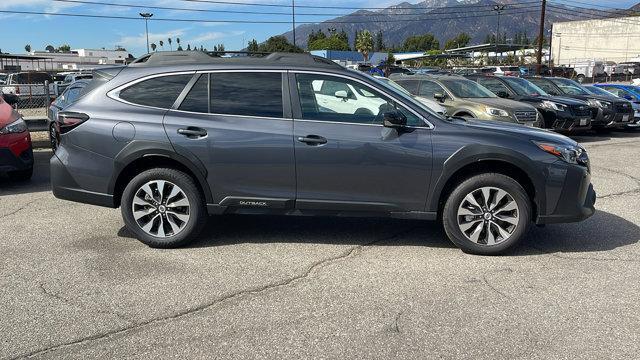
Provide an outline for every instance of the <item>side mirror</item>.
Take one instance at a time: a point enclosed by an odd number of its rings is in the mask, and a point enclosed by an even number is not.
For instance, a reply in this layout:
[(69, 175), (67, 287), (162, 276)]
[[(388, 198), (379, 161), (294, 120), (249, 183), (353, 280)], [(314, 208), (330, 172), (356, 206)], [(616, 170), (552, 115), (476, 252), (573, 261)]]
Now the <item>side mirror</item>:
[(336, 91), (334, 95), (337, 98), (339, 98), (345, 101), (348, 99), (348, 94), (346, 90), (338, 90), (340, 91)]
[(394, 111), (389, 111), (384, 113), (383, 119), (383, 123), (384, 127), (393, 128), (400, 128), (406, 126), (407, 122), (406, 116), (401, 112), (397, 110), (392, 110)]
[(440, 102), (444, 102), (446, 98), (446, 95), (442, 93), (435, 93), (433, 97), (438, 101)]
[(13, 106), (14, 105), (18, 102), (19, 98), (17, 95), (13, 94), (3, 94), (4, 101), (8, 104)]
[(495, 94), (499, 97), (502, 98), (508, 98), (509, 96), (509, 94), (505, 91), (499, 91)]
[(627, 100), (634, 100), (634, 98), (632, 96), (628, 95), (624, 95), (623, 98)]

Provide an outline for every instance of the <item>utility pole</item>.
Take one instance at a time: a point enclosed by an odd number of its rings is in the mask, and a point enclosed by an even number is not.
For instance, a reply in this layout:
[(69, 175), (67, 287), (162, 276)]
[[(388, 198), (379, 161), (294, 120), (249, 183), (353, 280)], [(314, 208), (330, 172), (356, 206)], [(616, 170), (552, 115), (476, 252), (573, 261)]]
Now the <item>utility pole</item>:
[(151, 13), (139, 13), (139, 14), (145, 21), (146, 38), (147, 52), (148, 53), (150, 52), (149, 45), (149, 39), (148, 24), (148, 20), (154, 15)]
[(542, 0), (541, 9), (541, 13), (539, 29), (538, 42), (537, 64), (536, 71), (537, 75), (541, 75), (542, 59), (542, 54), (544, 35), (544, 26), (546, 6), (546, 0)]
[(500, 37), (500, 16), (505, 7), (506, 6), (501, 4), (499, 5), (495, 5), (493, 9), (493, 10), (497, 12), (497, 29), (496, 33), (495, 52), (496, 64), (498, 64), (499, 63), (498, 58), (498, 45)]
[(295, 20), (295, 0), (292, 0), (292, 26), (293, 38), (293, 42), (294, 48), (296, 45), (296, 38), (295, 27), (296, 29)]
[(553, 37), (553, 24), (551, 24), (551, 28), (548, 30), (549, 36), (549, 44), (548, 42), (549, 48), (549, 67), (552, 69), (554, 65), (555, 67), (555, 60), (553, 64), (552, 63), (552, 55), (553, 49), (552, 51)]

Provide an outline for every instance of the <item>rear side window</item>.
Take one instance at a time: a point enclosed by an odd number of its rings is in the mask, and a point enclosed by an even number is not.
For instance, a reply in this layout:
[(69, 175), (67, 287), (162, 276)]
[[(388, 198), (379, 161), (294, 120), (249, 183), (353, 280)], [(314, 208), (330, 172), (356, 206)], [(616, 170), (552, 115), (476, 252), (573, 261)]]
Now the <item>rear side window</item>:
[(268, 73), (256, 73), (240, 72), (238, 73), (211, 73), (211, 79), (210, 102), (211, 113), (221, 114), (283, 118), (282, 81), (282, 76), (280, 72)]
[(209, 113), (209, 74), (203, 74), (194, 85), (180, 105), (179, 110), (202, 113)]
[(400, 81), (396, 81), (403, 87), (412, 94), (414, 94), (414, 95), (418, 93), (419, 81), (420, 80), (402, 80)]
[(172, 75), (157, 77), (139, 82), (120, 91), (119, 96), (122, 100), (135, 104), (163, 108), (171, 108), (177, 98), (193, 75), (191, 74), (183, 74), (181, 75)]

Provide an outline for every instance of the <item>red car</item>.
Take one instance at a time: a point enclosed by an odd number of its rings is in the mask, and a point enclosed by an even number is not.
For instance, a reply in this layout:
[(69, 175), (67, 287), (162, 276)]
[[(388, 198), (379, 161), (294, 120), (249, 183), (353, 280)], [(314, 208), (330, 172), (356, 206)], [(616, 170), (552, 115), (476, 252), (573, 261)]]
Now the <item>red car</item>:
[(32, 175), (34, 162), (31, 138), (25, 122), (19, 114), (12, 107), (9, 103), (14, 102), (15, 98), (0, 93), (0, 175), (5, 174), (10, 178), (16, 180), (26, 180), (30, 179)]

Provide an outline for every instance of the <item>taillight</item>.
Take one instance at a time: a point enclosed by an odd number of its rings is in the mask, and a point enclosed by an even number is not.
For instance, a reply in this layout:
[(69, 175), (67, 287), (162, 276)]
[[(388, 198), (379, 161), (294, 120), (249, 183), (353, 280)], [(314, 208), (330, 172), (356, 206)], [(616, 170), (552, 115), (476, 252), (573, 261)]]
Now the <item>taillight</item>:
[(84, 122), (90, 118), (87, 114), (74, 112), (59, 112), (58, 115), (59, 131), (61, 135), (71, 130)]

